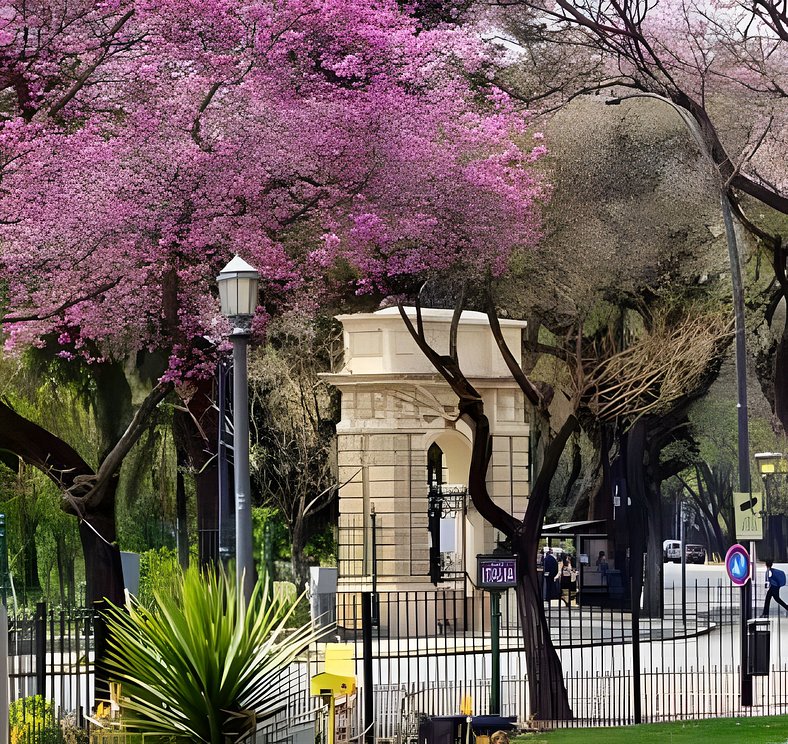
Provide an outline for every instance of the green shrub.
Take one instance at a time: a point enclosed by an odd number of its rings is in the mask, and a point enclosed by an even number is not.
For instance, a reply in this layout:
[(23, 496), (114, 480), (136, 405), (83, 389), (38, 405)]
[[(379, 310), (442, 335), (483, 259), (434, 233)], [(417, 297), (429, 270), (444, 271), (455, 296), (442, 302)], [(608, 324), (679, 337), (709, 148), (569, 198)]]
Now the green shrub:
[(13, 701), (9, 706), (10, 744), (58, 744), (62, 741), (59, 728), (55, 722), (53, 701), (43, 699), (42, 695), (35, 695)]
[(164, 594), (178, 592), (182, 581), (182, 570), (179, 564), (176, 550), (163, 547), (158, 549), (151, 549), (140, 554), (140, 578), (139, 591), (137, 599), (142, 606), (150, 608), (155, 605), (155, 595), (158, 591)]
[(215, 744), (240, 740), (254, 728), (255, 723), (273, 709), (282, 697), (275, 678), (313, 638), (310, 624), (291, 632), (285, 628), (294, 606), (286, 591), (267, 593), (265, 586), (257, 585), (248, 612), (244, 601), (237, 596), (234, 579), (223, 572), (190, 570), (184, 574), (182, 589), (177, 595), (156, 591), (154, 607), (149, 611), (139, 604), (109, 610), (110, 649), (108, 663), (112, 676), (121, 683), (121, 716), (128, 730)]

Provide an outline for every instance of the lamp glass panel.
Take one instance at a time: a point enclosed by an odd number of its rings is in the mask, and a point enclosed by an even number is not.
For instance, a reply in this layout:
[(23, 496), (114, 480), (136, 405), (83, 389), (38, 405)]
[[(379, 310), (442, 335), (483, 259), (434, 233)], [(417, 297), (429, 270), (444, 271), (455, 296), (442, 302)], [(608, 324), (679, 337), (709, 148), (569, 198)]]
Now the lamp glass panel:
[(218, 283), (221, 310), (223, 315), (227, 316), (231, 315), (229, 307), (230, 298), (229, 297), (229, 280), (223, 279), (217, 282)]
[(249, 311), (250, 299), (250, 292), (252, 280), (244, 277), (236, 280), (237, 284), (236, 313), (238, 315), (251, 315), (253, 311)]
[(258, 304), (259, 279), (253, 277), (249, 282), (249, 296), (248, 315), (254, 315), (254, 314)]

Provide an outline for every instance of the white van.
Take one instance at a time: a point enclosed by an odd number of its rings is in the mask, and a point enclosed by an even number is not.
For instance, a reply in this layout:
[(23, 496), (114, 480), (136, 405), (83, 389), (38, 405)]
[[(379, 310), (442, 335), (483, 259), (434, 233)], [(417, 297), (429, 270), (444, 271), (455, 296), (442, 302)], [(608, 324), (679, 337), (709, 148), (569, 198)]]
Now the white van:
[(681, 563), (681, 542), (677, 540), (665, 540), (663, 543), (663, 562), (667, 562), (671, 561), (677, 563)]

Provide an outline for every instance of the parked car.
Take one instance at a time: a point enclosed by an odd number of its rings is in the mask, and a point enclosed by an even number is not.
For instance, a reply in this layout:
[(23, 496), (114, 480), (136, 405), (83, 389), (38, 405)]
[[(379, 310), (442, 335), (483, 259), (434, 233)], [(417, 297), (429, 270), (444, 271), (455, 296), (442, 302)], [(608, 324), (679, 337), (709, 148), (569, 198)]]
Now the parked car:
[(686, 544), (686, 562), (689, 563), (704, 564), (706, 560), (706, 551), (704, 545), (690, 544)]
[[(677, 540), (665, 540), (663, 543), (663, 562), (668, 562), (681, 563), (681, 542)], [(693, 544), (687, 544), (685, 550), (685, 558), (687, 563), (703, 564), (706, 560), (706, 550), (703, 545)]]
[(681, 543), (676, 540), (665, 540), (663, 543), (663, 562), (671, 562), (680, 563), (681, 559)]

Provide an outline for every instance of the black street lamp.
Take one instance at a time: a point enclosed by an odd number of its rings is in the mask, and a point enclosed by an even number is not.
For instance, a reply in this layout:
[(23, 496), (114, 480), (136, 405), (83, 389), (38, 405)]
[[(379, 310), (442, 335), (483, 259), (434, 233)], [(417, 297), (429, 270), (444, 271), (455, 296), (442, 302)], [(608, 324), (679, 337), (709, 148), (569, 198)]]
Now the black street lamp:
[(230, 321), (233, 327), (230, 336), (233, 347), (233, 451), (235, 498), (236, 556), (236, 583), (239, 596), (243, 596), (248, 605), (255, 583), (252, 543), (252, 526), (249, 459), (249, 425), (247, 359), (247, 349), (251, 328), (251, 321), (258, 303), (259, 273), (237, 255), (222, 269), (217, 278), (222, 312)]

